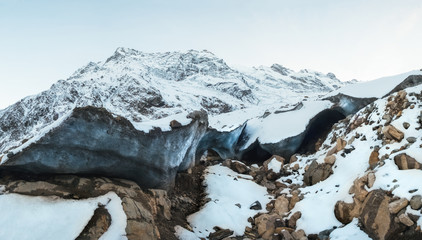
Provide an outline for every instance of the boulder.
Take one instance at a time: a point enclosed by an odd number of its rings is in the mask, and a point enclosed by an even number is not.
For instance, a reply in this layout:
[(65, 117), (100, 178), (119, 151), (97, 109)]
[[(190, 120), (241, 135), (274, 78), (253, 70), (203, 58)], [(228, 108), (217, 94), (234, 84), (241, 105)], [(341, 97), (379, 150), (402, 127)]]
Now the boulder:
[(283, 216), (287, 214), (289, 211), (289, 201), (284, 195), (280, 195), (275, 201), (274, 206), (274, 212), (278, 214), (279, 216)]
[(326, 163), (320, 164), (318, 164), (315, 159), (309, 166), (308, 170), (304, 173), (304, 181), (306, 185), (310, 186), (315, 184), (326, 179), (330, 176), (332, 172), (331, 165)]
[(381, 240), (392, 239), (400, 232), (403, 230), (400, 225), (399, 225), (394, 221), (394, 217), (390, 214), (389, 205), (390, 198), (384, 191), (380, 190), (374, 190), (369, 193), (363, 204), (362, 210), (359, 219), (362, 225), (363, 230), (372, 238)]
[(353, 203), (347, 203), (343, 201), (338, 201), (335, 206), (334, 209), (334, 213), (336, 217), (340, 222), (344, 224), (348, 224), (355, 218), (359, 217), (361, 212), (362, 205), (363, 204), (356, 199), (353, 199)]
[(297, 228), (296, 227), (296, 223), (297, 221), (302, 215), (300, 211), (297, 211), (299, 212), (294, 212), (296, 213), (292, 214), (288, 221), (288, 226), (293, 229)]
[(336, 156), (334, 155), (329, 155), (331, 156), (327, 156), (324, 158), (324, 162), (328, 164), (332, 165), (334, 164), (336, 160)]
[(420, 195), (416, 195), (412, 196), (412, 197), (410, 201), (410, 205), (413, 210), (420, 210), (422, 207), (422, 196)]
[(395, 156), (394, 159), (395, 164), (397, 165), (400, 170), (415, 169), (422, 169), (421, 164), (414, 158), (410, 156), (405, 153), (402, 153)]
[(399, 199), (390, 203), (388, 207), (389, 207), (389, 209), (390, 213), (395, 214), (396, 214), (401, 210), (407, 206), (409, 202), (407, 199), (403, 198)]
[(258, 234), (264, 239), (271, 239), (275, 231), (275, 221), (280, 217), (276, 214), (263, 214), (255, 218), (255, 225), (257, 226)]
[(400, 142), (404, 137), (404, 133), (399, 130), (393, 126), (391, 125), (387, 125), (387, 126), (383, 128), (382, 132), (387, 139), (394, 140)]
[(371, 153), (369, 159), (369, 161), (368, 162), (371, 169), (374, 169), (377, 164), (379, 161), (379, 148), (375, 148)]

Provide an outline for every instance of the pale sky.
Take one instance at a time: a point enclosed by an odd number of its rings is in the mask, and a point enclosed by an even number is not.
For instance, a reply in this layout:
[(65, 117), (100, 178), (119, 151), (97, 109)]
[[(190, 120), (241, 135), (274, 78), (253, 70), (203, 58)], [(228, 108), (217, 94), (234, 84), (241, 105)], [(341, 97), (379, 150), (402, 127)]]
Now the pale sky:
[(269, 0), (165, 0), (138, 1), (86, 0), (57, 1), (0, 0), (0, 110), (24, 97), (47, 89), (59, 79), (65, 79), (76, 70), (90, 61), (103, 61), (112, 54), (117, 47), (127, 47), (147, 52), (198, 49), (207, 49), (223, 59), (230, 65), (260, 66), (278, 63), (295, 70), (309, 68), (326, 73), (333, 72), (340, 80), (368, 80), (422, 68), (422, 0)]

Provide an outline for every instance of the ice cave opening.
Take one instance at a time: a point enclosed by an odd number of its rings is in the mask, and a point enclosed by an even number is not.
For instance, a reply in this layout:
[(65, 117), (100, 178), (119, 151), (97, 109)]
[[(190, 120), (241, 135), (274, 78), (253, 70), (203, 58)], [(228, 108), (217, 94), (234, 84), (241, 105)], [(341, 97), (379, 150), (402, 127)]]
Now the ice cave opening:
[(307, 127), (303, 140), (296, 153), (303, 154), (311, 154), (316, 152), (318, 147), (324, 141), (331, 129), (334, 124), (346, 117), (343, 113), (335, 109), (326, 109), (318, 114), (312, 119)]

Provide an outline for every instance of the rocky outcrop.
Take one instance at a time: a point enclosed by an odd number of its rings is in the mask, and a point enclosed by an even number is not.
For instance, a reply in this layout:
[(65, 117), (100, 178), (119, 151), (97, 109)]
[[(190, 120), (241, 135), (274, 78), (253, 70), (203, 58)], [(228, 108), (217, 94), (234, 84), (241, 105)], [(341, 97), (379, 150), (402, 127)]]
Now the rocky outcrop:
[(185, 170), (195, 164), (196, 154), (195, 150), (200, 140), (205, 134), (207, 127), (207, 115), (202, 112), (196, 112), (188, 116), (193, 119), (189, 125), (177, 128), (164, 132), (159, 129), (146, 133), (136, 130), (129, 121), (121, 117), (115, 117), (104, 109), (89, 107), (75, 109), (70, 117), (40, 139), (16, 154), (8, 154), (8, 161), (0, 165), (1, 169), (28, 172), (38, 174), (74, 174), (97, 175), (130, 179), (137, 182), (141, 186), (147, 188), (168, 188), (172, 185), (177, 171)]
[[(162, 190), (141, 190), (137, 184), (131, 181), (120, 179), (96, 178), (86, 178), (69, 175), (65, 175), (53, 177), (45, 177), (38, 179), (27, 179), (18, 177), (3, 172), (0, 181), (7, 193), (13, 193), (34, 196), (53, 196), (61, 198), (78, 200), (100, 196), (110, 192), (114, 192), (122, 199), (122, 206), (127, 218), (126, 235), (129, 240), (142, 239), (161, 239), (157, 221), (160, 218), (166, 219), (171, 217), (170, 211), (171, 205), (166, 193)], [(94, 214), (77, 239), (98, 239), (108, 228), (113, 220), (107, 210), (102, 206), (98, 206)]]

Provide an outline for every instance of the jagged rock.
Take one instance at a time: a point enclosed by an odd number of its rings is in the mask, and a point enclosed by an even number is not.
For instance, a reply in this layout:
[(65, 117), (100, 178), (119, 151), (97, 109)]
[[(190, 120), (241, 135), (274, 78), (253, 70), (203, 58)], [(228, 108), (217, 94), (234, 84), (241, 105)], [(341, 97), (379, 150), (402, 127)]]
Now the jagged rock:
[(293, 236), (292, 236), (288, 230), (283, 229), (283, 230), (280, 231), (279, 235), (283, 237), (281, 238), (284, 240), (295, 240)]
[(336, 156), (334, 155), (329, 155), (331, 156), (327, 156), (324, 158), (324, 162), (328, 164), (332, 165), (334, 164), (336, 160)]
[(108, 211), (103, 207), (105, 206), (99, 206), (94, 212), (93, 216), (83, 230), (76, 239), (77, 240), (83, 240), (98, 239), (107, 231), (111, 224), (111, 217)]
[(389, 126), (384, 127), (382, 131), (382, 132), (387, 139), (394, 140), (400, 142), (404, 137), (404, 133), (399, 130), (393, 126), (391, 125), (387, 125)]
[(410, 201), (410, 205), (412, 209), (416, 210), (420, 210), (422, 207), (422, 196), (420, 195), (416, 195), (412, 196), (412, 197)]
[(232, 235), (233, 233), (233, 231), (229, 229), (222, 229), (215, 232), (211, 233), (210, 233), (208, 237), (209, 237), (209, 240), (221, 240)]
[(394, 157), (394, 161), (400, 170), (415, 169), (422, 169), (421, 166), (421, 165), (415, 158), (411, 157), (405, 153), (400, 153), (402, 154), (399, 154)]
[(354, 203), (347, 203), (343, 201), (338, 201), (335, 206), (334, 209), (334, 213), (336, 217), (341, 223), (345, 224), (349, 224), (353, 219), (354, 218), (359, 216), (360, 215), (361, 207), (361, 203), (354, 199)]
[(167, 195), (167, 191), (163, 190), (155, 189), (151, 189), (150, 192), (152, 193), (153, 197), (153, 199), (152, 197), (153, 203), (150, 205), (153, 206), (152, 211), (153, 215), (157, 215), (160, 211), (157, 207), (161, 208), (164, 216), (167, 220), (171, 220), (171, 202), (168, 197)]
[(278, 214), (279, 216), (283, 216), (289, 212), (289, 201), (284, 195), (280, 195), (275, 201), (274, 206), (274, 212)]
[[(169, 215), (161, 204), (170, 202), (163, 190), (152, 190), (148, 193), (141, 190), (137, 184), (131, 181), (121, 179), (93, 178), (86, 178), (69, 175), (43, 177), (43, 180), (22, 180), (13, 174), (3, 173), (3, 178), (0, 178), (0, 184), (5, 186), (5, 189), (10, 193), (14, 193), (33, 196), (54, 196), (62, 198), (69, 198), (82, 199), (96, 197), (103, 195), (109, 192), (114, 192), (122, 199), (122, 206), (127, 218), (126, 234), (129, 240), (142, 239), (160, 239), (160, 232), (156, 224), (157, 218), (164, 218)], [(80, 234), (79, 239), (97, 239), (97, 236), (105, 232), (110, 225), (108, 222), (109, 214), (105, 211), (101, 210), (101, 205), (96, 211), (84, 231)], [(156, 195), (151, 193), (156, 191)]]
[(303, 238), (306, 238), (306, 234), (305, 234), (304, 230), (300, 229), (298, 230), (297, 230), (293, 232), (292, 231), (292, 236), (293, 236), (295, 240), (299, 240)]
[(296, 203), (300, 201), (299, 194), (300, 193), (296, 190), (292, 191), (292, 196), (289, 203), (289, 210), (293, 209), (296, 204)]
[(276, 214), (263, 214), (256, 218), (255, 219), (255, 225), (257, 226), (258, 234), (264, 239), (271, 239), (271, 238), (275, 231), (275, 222), (278, 217)]
[(403, 198), (402, 198), (400, 199), (399, 199), (390, 203), (388, 207), (389, 207), (389, 209), (390, 213), (395, 214), (397, 213), (408, 205), (409, 201), (407, 199)]
[(407, 129), (410, 127), (410, 124), (407, 122), (403, 122), (403, 126), (406, 130)]
[(414, 223), (409, 217), (407, 214), (402, 214), (398, 217), (400, 222), (409, 227), (413, 225), (414, 225)]
[(373, 184), (374, 185), (376, 178), (375, 174), (373, 173), (375, 172), (369, 172), (367, 176), (368, 176), (368, 182), (367, 184), (368, 188), (372, 188)]
[(375, 167), (379, 161), (379, 147), (375, 147), (373, 151), (373, 153), (372, 151), (369, 158), (369, 162), (368, 162), (371, 169), (374, 169)]
[(247, 173), (249, 170), (249, 168), (244, 164), (238, 161), (232, 161), (230, 167), (233, 170), (241, 174)]
[(255, 210), (261, 210), (262, 208), (262, 206), (260, 202), (259, 201), (255, 201), (250, 207), (250, 209)]
[(297, 161), (298, 159), (297, 154), (293, 154), (290, 158), (289, 164), (290, 163), (292, 163)]
[(384, 191), (380, 190), (374, 190), (369, 193), (363, 204), (362, 212), (361, 213), (359, 219), (362, 224), (363, 229), (371, 238), (383, 240), (396, 236), (397, 233), (401, 231), (400, 226), (395, 223), (393, 217), (390, 213), (389, 208), (389, 203), (390, 199)]
[(295, 229), (296, 227), (296, 223), (298, 219), (302, 216), (301, 212), (297, 211), (299, 212), (295, 212), (289, 219), (288, 222), (288, 226), (291, 228)]
[(177, 128), (182, 127), (182, 124), (176, 120), (172, 120), (170, 123), (170, 127), (173, 128)]
[(329, 156), (338, 152), (342, 150), (346, 147), (347, 143), (346, 141), (341, 138), (337, 138), (336, 143), (336, 144), (332, 149), (327, 152), (327, 156)]
[(354, 197), (361, 202), (363, 202), (368, 194), (368, 192), (365, 188), (368, 182), (368, 175), (364, 175), (363, 177), (355, 179), (353, 183), (353, 184), (349, 190), (350, 195), (351, 194), (354, 194)]
[(329, 164), (324, 163), (322, 164), (318, 164), (315, 159), (309, 166), (308, 170), (304, 173), (304, 181), (306, 185), (310, 186), (315, 184), (326, 179), (330, 176), (332, 172), (331, 165)]

